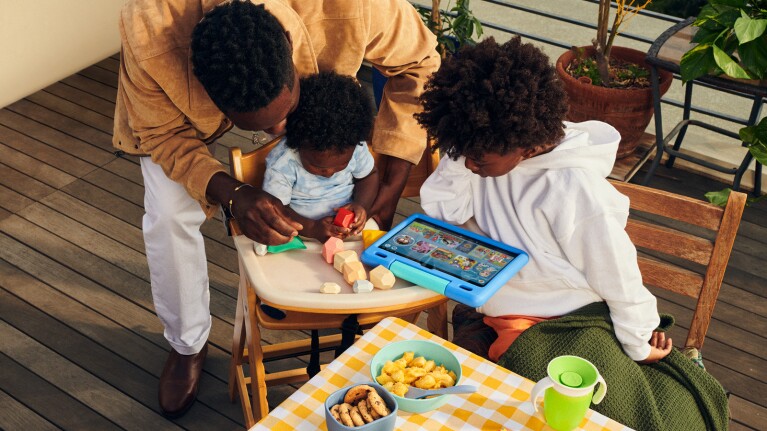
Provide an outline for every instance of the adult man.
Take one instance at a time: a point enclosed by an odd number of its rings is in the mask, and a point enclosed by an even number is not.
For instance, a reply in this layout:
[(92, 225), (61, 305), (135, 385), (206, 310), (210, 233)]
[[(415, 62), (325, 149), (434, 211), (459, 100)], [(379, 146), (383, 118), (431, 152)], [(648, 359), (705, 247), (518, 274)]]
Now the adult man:
[(279, 201), (264, 192), (243, 185), (227, 175), (223, 166), (214, 159), (207, 147), (233, 126), (277, 134), (284, 130), (285, 118), (298, 102), (298, 77), (326, 69), (353, 76), (366, 59), (390, 77), (379, 111), (372, 140), (373, 149), (387, 159), (382, 174), (383, 181), (371, 214), (385, 226), (390, 223), (398, 198), (412, 165), (418, 162), (425, 148), (425, 135), (411, 116), (419, 109), (416, 100), (428, 75), (440, 66), (434, 36), (425, 28), (412, 6), (404, 0), (263, 0), (259, 1), (189, 0), (132, 0), (123, 8), (119, 25), (122, 39), (120, 76), (115, 119), (114, 147), (130, 154), (152, 156), (140, 158), (146, 191), (143, 228), (155, 307), (172, 349), (160, 378), (159, 403), (164, 414), (173, 417), (185, 413), (195, 399), (210, 328), (208, 279), (204, 246), (199, 227), (222, 203), (231, 209), (245, 235), (264, 244), (286, 243), (302, 227), (283, 213)]

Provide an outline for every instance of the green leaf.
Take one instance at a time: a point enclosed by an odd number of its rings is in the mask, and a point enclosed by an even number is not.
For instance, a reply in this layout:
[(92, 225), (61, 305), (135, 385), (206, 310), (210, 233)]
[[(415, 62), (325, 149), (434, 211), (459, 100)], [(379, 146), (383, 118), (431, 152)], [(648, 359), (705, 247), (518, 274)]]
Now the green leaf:
[(740, 9), (745, 8), (747, 4), (747, 0), (709, 0), (709, 4), (720, 6), (728, 6)]
[(728, 30), (722, 27), (717, 25), (715, 29), (710, 29), (707, 27), (700, 27), (693, 37), (692, 42), (699, 44), (708, 44), (712, 43), (725, 32)]
[(729, 29), (733, 28), (734, 24), (737, 20), (741, 18), (740, 9), (735, 9), (727, 8), (722, 11), (716, 16), (712, 18), (717, 23), (724, 27)]
[(739, 46), (738, 51), (742, 66), (751, 74), (760, 79), (764, 79), (767, 75), (767, 35), (764, 35), (758, 39)]
[(756, 39), (762, 35), (767, 27), (767, 19), (752, 19), (747, 16), (742, 16), (736, 20), (734, 26), (735, 33), (738, 39), (740, 44), (744, 44)]
[(716, 45), (712, 46), (714, 59), (716, 63), (724, 72), (727, 75), (734, 78), (750, 79), (751, 78), (745, 70), (730, 56)]
[[(758, 144), (747, 147), (749, 151), (757, 161), (763, 165), (767, 163), (767, 146), (763, 143)], [(762, 137), (767, 139), (767, 137)]]
[(712, 53), (712, 45), (698, 45), (683, 55), (680, 62), (680, 72), (682, 80), (686, 82), (707, 74), (716, 66)]
[(726, 188), (719, 191), (706, 192), (704, 196), (708, 199), (708, 201), (714, 204), (722, 207), (726, 206), (727, 201), (732, 190), (730, 188)]
[(767, 164), (767, 116), (760, 121), (760, 122), (755, 125), (740, 129), (739, 134), (742, 141), (748, 144), (748, 149), (757, 161), (763, 164)]
[(713, 20), (719, 13), (714, 7), (707, 3), (700, 11), (693, 24), (695, 26), (700, 26), (709, 21)]

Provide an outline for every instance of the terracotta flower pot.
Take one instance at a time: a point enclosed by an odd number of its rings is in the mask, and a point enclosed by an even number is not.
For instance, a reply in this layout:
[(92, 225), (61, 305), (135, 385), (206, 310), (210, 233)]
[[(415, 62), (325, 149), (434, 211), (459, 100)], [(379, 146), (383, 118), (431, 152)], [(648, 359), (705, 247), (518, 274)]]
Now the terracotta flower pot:
[[(608, 88), (582, 82), (565, 71), (567, 65), (575, 59), (576, 55), (572, 50), (568, 50), (559, 57), (556, 63), (557, 73), (564, 84), (569, 100), (569, 110), (567, 116), (568, 121), (578, 122), (590, 120), (600, 120), (612, 125), (620, 132), (622, 138), (619, 146), (617, 158), (625, 157), (633, 153), (653, 116), (653, 101), (651, 88), (637, 89), (628, 89)], [(650, 70), (645, 61), (645, 52), (623, 47), (612, 47), (611, 57), (638, 64)], [(661, 97), (668, 89), (673, 79), (672, 73), (659, 69)], [(591, 46), (581, 48), (586, 56), (593, 55), (595, 49)]]

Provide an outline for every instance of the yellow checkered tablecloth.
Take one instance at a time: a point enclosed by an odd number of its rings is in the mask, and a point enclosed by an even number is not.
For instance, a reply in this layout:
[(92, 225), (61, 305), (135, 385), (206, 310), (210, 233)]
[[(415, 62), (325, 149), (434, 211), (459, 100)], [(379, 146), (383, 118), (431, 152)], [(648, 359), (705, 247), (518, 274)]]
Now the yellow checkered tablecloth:
[[(395, 429), (404, 431), (427, 430), (498, 430), (505, 428), (510, 431), (523, 430), (547, 431), (552, 429), (545, 424), (541, 411), (535, 413), (528, 399), (534, 383), (526, 379), (401, 319), (386, 318), (370, 330), (353, 345), (258, 423), (250, 430), (327, 430), (324, 413), (324, 402), (327, 396), (338, 389), (354, 383), (371, 382), (369, 364), (372, 357), (378, 350), (393, 341), (412, 339), (428, 339), (450, 348), (461, 363), (463, 375), (460, 384), (477, 385), (478, 393), (452, 396), (443, 407), (419, 415), (399, 410)], [(596, 412), (590, 410), (581, 424), (581, 431), (624, 431), (630, 429)]]

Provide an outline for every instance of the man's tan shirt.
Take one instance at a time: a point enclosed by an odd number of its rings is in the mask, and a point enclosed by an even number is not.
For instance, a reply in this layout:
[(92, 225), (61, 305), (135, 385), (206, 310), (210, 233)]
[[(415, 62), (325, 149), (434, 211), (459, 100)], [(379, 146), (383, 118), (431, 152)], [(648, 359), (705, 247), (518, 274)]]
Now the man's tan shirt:
[[(207, 146), (233, 126), (215, 105), (193, 73), (190, 55), (191, 35), (194, 27), (208, 11), (225, 0), (131, 0), (122, 9), (119, 25), (122, 46), (113, 143), (116, 148), (132, 155), (148, 155), (161, 166), (169, 178), (182, 184), (210, 218), (215, 212), (215, 205), (206, 198), (206, 185), (214, 174), (225, 171), (224, 166), (213, 157)], [(327, 69), (354, 77), (365, 59), (389, 77), (374, 128), (372, 146), (375, 152), (417, 163), (425, 149), (426, 135), (411, 115), (420, 110), (417, 100), (429, 75), (440, 66), (434, 35), (423, 25), (414, 7), (404, 0), (267, 0), (254, 2), (264, 4), (290, 34), (293, 46), (293, 61), (301, 77)]]

